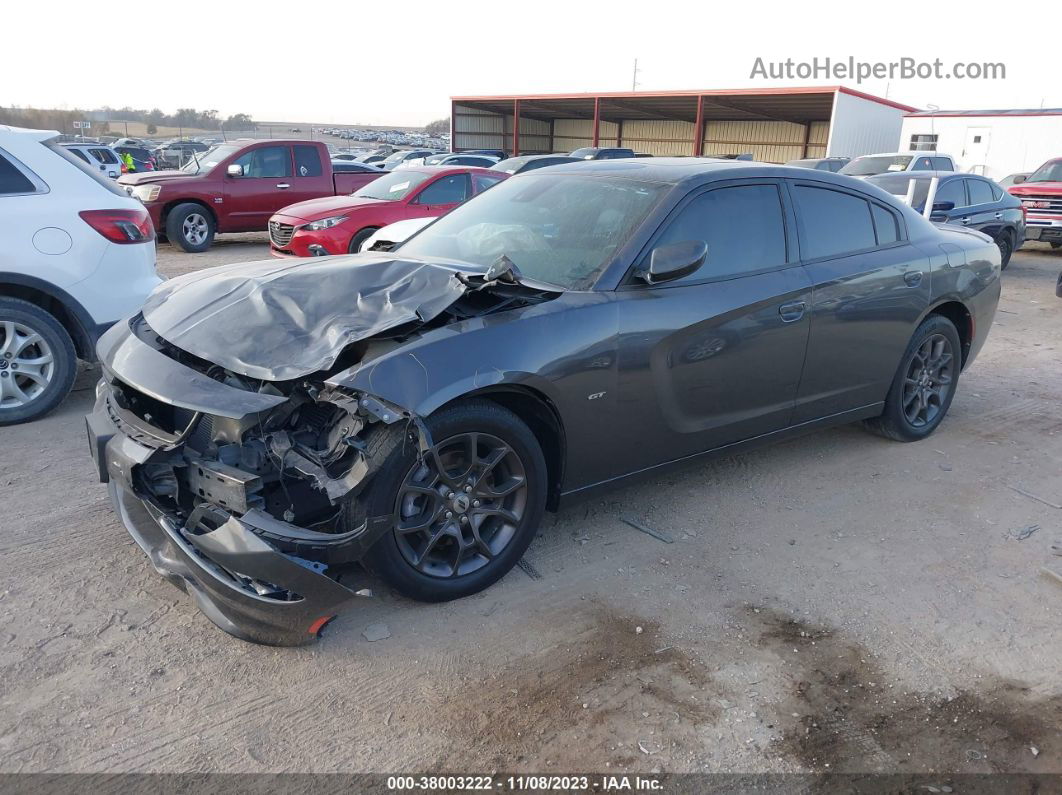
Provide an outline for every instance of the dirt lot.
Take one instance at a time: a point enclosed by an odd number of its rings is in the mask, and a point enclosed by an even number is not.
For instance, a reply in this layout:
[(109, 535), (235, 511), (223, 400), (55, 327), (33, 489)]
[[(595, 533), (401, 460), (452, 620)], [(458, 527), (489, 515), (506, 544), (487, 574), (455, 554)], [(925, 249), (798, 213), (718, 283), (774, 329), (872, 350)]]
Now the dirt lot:
[[(851, 426), (649, 481), (551, 517), (527, 556), (531, 573), (518, 569), (483, 595), (444, 605), (413, 604), (372, 583), (377, 595), (339, 618), (316, 647), (293, 650), (251, 646), (221, 633), (155, 572), (113, 516), (88, 456), (82, 422), (96, 375), (88, 370), (62, 409), (38, 423), (0, 430), (0, 772), (18, 771), (660, 771), (1062, 772), (1062, 587), (1038, 572), (1043, 565), (1062, 570), (1049, 548), (1062, 537), (1062, 367), (1062, 301), (1053, 295), (1062, 256), (1040, 246), (1020, 252), (1005, 275), (1002, 305), (985, 351), (963, 379), (949, 417), (935, 437), (915, 445), (891, 444)], [(190, 256), (161, 246), (159, 261), (166, 274), (267, 256), (262, 235), (222, 238), (208, 255)], [(619, 521), (630, 517), (673, 537), (666, 544)], [(369, 643), (362, 630), (384, 622), (391, 636)], [(1019, 530), (1040, 527), (1022, 541)]]

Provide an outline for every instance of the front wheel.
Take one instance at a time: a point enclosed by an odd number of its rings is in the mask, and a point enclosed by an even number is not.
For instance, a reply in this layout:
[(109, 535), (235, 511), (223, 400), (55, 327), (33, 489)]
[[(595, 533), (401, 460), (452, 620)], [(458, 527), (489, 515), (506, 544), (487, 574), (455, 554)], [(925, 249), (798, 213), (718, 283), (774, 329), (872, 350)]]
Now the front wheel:
[(941, 315), (930, 315), (916, 330), (904, 354), (885, 401), (884, 411), (879, 417), (864, 422), (869, 430), (890, 439), (907, 442), (924, 439), (934, 432), (945, 416), (955, 394), (961, 365), (959, 336), (951, 321)]
[(201, 253), (209, 249), (212, 244), (216, 229), (215, 223), (209, 211), (199, 204), (189, 202), (177, 205), (168, 214), (165, 225), (166, 236), (169, 241), (185, 252), (190, 253)]
[(363, 244), (378, 230), (378, 227), (368, 227), (357, 232), (352, 238), (348, 247), (348, 253), (359, 253)]
[(515, 414), (489, 401), (473, 400), (448, 407), (426, 421), (436, 446), (422, 457), (408, 440), (397, 440), (403, 431), (394, 426), (375, 430), (376, 438), (367, 440), (368, 454), (381, 462), (370, 484), (352, 508), (360, 516), (392, 515), (393, 529), (372, 548), (363, 562), (388, 584), (406, 596), (420, 601), (439, 602), (467, 596), (485, 589), (506, 574), (524, 554), (538, 528), (545, 508), (547, 475), (543, 453), (533, 433)]

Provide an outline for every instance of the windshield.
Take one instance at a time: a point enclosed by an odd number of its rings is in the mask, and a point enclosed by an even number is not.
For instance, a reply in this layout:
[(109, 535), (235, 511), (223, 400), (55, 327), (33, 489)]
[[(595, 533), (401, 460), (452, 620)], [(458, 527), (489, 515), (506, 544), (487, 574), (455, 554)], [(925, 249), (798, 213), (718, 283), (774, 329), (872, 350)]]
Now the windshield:
[(1057, 160), (1046, 163), (1030, 175), (1025, 183), (1042, 182), (1062, 182), (1062, 160)]
[(401, 247), (403, 255), (448, 258), (487, 268), (504, 253), (528, 279), (577, 290), (591, 287), (610, 260), (666, 192), (670, 186), (615, 177), (536, 174), (509, 179), (445, 215)]
[(208, 171), (241, 149), (241, 146), (233, 144), (221, 144), (213, 147), (204, 152), (196, 153), (193, 158), (190, 151), (185, 156), (189, 158), (187, 162), (179, 169), (186, 173), (198, 173), (202, 171)]
[(912, 160), (912, 156), (903, 155), (871, 156), (856, 158), (841, 168), (839, 173), (854, 176), (865, 176), (896, 171), (904, 171)]
[(418, 186), (430, 177), (428, 173), (404, 170), (389, 173), (371, 182), (352, 194), (354, 197), (376, 199), (388, 201), (398, 201), (404, 199)]

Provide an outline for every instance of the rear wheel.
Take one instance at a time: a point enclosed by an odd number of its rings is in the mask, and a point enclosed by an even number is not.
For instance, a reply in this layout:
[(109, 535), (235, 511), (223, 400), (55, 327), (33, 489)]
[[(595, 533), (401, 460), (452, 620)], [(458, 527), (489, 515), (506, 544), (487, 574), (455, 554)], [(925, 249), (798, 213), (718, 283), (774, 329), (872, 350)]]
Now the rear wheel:
[(378, 230), (378, 227), (368, 227), (357, 232), (352, 238), (348, 247), (348, 253), (357, 253), (360, 251), (362, 244)]
[(959, 336), (951, 321), (941, 315), (930, 315), (916, 330), (902, 359), (886, 399), (883, 413), (878, 417), (865, 422), (866, 427), (873, 432), (894, 440), (907, 442), (924, 439), (934, 432), (945, 416), (953, 398), (958, 381), (961, 362)]
[(70, 391), (76, 374), (76, 354), (70, 336), (54, 316), (34, 304), (17, 299), (0, 298), (0, 425), (19, 423), (38, 418), (58, 406)]
[(216, 229), (213, 217), (202, 205), (190, 202), (177, 205), (168, 214), (165, 225), (166, 236), (171, 243), (187, 253), (200, 253), (209, 249), (212, 244)]
[[(537, 439), (514, 413), (487, 401), (476, 400), (454, 405), (429, 418), (427, 423), (436, 445), (421, 458), (412, 444), (392, 442), (367, 491), (360, 497), (356, 509), (362, 516), (392, 515), (394, 528), (371, 549), (364, 563), (404, 596), (423, 601), (444, 601), (469, 595), (487, 588), (511, 569), (525, 552), (539, 526), (545, 506), (547, 476), (544, 458)], [(402, 434), (398, 428), (382, 428), (376, 434)]]

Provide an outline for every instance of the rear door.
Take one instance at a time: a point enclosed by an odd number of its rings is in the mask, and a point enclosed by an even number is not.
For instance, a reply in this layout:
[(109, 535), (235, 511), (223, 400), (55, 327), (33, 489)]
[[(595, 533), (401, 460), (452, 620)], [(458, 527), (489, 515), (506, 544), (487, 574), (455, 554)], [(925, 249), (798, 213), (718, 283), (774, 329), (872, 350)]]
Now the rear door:
[(111, 149), (103, 147), (92, 147), (88, 150), (93, 162), (98, 165), (101, 172), (113, 179), (117, 179), (121, 174), (121, 164), (116, 155)]
[(793, 418), (794, 425), (868, 407), (883, 401), (918, 320), (928, 306), (930, 294), (929, 262), (925, 255), (909, 243), (902, 217), (889, 207), (861, 193), (831, 184), (794, 180), (788, 185), (796, 211), (802, 261), (813, 286), (807, 356)]
[(994, 187), (988, 180), (977, 177), (970, 177), (965, 179), (969, 206), (968, 206), (965, 226), (976, 229), (988, 235), (994, 239), (998, 237), (1006, 223), (1001, 205), (996, 198)]
[(331, 175), (327, 173), (326, 166), (322, 161), (319, 148), (309, 144), (303, 145), (297, 144), (292, 147), (294, 161), (293, 178), (287, 181), (290, 187), (284, 191), (287, 195), (283, 197), (285, 203), (275, 209), (294, 203), (334, 194), (334, 185)]
[(789, 423), (800, 380), (809, 330), (810, 280), (798, 260), (793, 220), (777, 179), (727, 182), (694, 191), (672, 212), (641, 255), (645, 262), (658, 245), (701, 239), (707, 244), (708, 258), (698, 271), (677, 281), (650, 286), (635, 278), (618, 290), (620, 334), (619, 340), (618, 427), (629, 432), (632, 440), (615, 455), (616, 473), (631, 471), (782, 429)]

